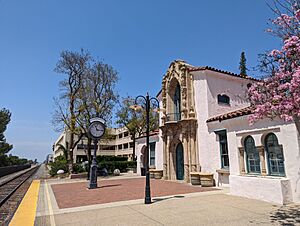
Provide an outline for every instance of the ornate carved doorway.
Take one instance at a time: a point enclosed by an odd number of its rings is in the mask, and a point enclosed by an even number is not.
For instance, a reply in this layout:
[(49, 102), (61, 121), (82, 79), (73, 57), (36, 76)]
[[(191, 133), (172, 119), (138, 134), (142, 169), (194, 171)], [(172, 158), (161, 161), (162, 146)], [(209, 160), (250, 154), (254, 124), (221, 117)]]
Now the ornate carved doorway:
[(183, 180), (184, 178), (184, 157), (183, 146), (181, 142), (177, 145), (176, 150), (176, 179), (179, 180)]
[(199, 171), (199, 157), (197, 147), (197, 121), (195, 109), (194, 92), (193, 77), (188, 70), (190, 66), (183, 61), (177, 60), (172, 62), (168, 70), (163, 79), (162, 86), (161, 101), (162, 99), (162, 114), (160, 128), (162, 130), (163, 148), (164, 152), (163, 159), (163, 174), (165, 179), (172, 180), (184, 180), (189, 183), (190, 179), (190, 172), (195, 172)]

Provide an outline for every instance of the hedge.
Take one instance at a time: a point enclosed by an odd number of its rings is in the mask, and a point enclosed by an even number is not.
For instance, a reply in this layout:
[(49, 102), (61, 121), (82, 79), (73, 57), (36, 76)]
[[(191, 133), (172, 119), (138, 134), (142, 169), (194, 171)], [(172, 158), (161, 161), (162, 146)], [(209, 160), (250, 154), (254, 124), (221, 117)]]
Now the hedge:
[(98, 168), (101, 170), (105, 168), (107, 169), (108, 173), (114, 173), (112, 172), (116, 169), (119, 169), (121, 173), (122, 172), (126, 172), (127, 170), (127, 168), (136, 168), (136, 161), (103, 161), (98, 163)]
[(127, 157), (117, 156), (98, 156), (96, 158), (98, 163), (99, 162), (105, 162), (120, 161), (127, 161), (128, 159)]

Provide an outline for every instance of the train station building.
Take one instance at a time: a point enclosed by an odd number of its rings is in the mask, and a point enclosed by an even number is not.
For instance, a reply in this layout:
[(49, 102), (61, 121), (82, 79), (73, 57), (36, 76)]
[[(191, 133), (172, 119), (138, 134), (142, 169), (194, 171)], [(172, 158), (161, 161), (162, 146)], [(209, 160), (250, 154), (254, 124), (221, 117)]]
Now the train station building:
[[(163, 178), (167, 180), (180, 180), (191, 183), (191, 173), (195, 172), (212, 173), (216, 187), (230, 187), (230, 193), (235, 195), (283, 204), (291, 202), (300, 203), (300, 170), (299, 137), (294, 122), (287, 123), (280, 119), (271, 120), (267, 118), (250, 125), (247, 117), (253, 112), (246, 98), (246, 91), (249, 86), (258, 80), (250, 77), (216, 69), (208, 66), (200, 67), (193, 66), (181, 60), (175, 60), (170, 65), (162, 80), (162, 88), (157, 96), (160, 101), (160, 128), (158, 132), (150, 134), (150, 155), (149, 160), (151, 167), (163, 171)], [(137, 142), (137, 149), (138, 173), (142, 174), (145, 162), (145, 145), (146, 139), (140, 138)]]

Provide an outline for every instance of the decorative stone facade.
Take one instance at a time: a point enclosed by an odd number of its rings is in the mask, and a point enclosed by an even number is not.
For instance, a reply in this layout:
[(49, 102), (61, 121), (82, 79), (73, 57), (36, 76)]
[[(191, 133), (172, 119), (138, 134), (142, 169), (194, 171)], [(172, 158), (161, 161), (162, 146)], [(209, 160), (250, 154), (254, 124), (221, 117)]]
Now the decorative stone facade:
[[(249, 125), (248, 117), (252, 112), (250, 105), (243, 96), (249, 84), (258, 80), (252, 78), (209, 67), (194, 67), (179, 59), (171, 63), (163, 79), (161, 92), (157, 96), (160, 101), (160, 131), (149, 139), (156, 143), (155, 164), (157, 170), (163, 170), (163, 178), (169, 180), (184, 180), (188, 182), (192, 182), (190, 175), (195, 179), (195, 175), (210, 175), (212, 184), (223, 187), (230, 187), (230, 194), (283, 204), (291, 202), (300, 203), (300, 160), (299, 155), (300, 139), (294, 122), (287, 123), (279, 119), (262, 119), (253, 125)], [(146, 142), (145, 138), (137, 141), (137, 156), (141, 155)], [(217, 97), (224, 96), (230, 99), (225, 103)]]
[[(163, 79), (162, 86), (162, 110), (163, 114), (161, 123), (161, 127), (163, 144), (163, 179), (176, 180), (177, 161), (176, 160), (176, 148), (178, 144), (182, 143), (183, 149), (184, 173), (184, 180), (188, 182), (190, 181), (190, 172), (194, 172), (199, 171), (199, 166), (197, 146), (197, 120), (195, 116), (194, 92), (193, 87), (193, 79), (187, 68), (191, 66), (182, 61), (178, 60), (171, 63), (168, 70)], [(180, 88), (180, 100), (178, 108), (180, 109), (179, 113), (179, 117), (175, 118), (174, 105), (175, 105), (174, 101), (175, 89), (179, 86)]]

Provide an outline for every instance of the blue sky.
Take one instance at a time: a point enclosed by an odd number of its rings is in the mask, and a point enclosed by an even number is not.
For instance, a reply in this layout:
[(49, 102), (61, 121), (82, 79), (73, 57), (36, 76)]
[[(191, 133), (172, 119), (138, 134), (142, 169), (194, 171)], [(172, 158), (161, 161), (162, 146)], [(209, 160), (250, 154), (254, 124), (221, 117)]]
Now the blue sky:
[[(175, 59), (183, 59), (193, 65), (199, 66), (206, 65), (238, 73), (239, 56), (242, 51), (246, 51), (247, 65), (250, 68), (257, 65), (257, 55), (267, 50), (279, 47), (279, 40), (264, 32), (267, 27), (267, 21), (274, 16), (263, 0), (216, 0), (208, 1), (188, 0), (184, 1), (176, 0), (143, 0), (108, 0), (104, 1), (54, 0), (43, 1), (37, 0), (18, 1), (14, 0), (0, 0), (0, 107), (8, 108), (12, 113), (12, 120), (6, 132), (7, 141), (14, 145), (13, 154), (42, 161), (51, 150), (52, 145), (58, 136), (53, 130), (51, 124), (51, 114), (53, 110), (53, 98), (59, 95), (58, 82), (62, 79), (61, 75), (56, 74), (53, 70), (62, 50), (78, 51), (82, 48), (89, 50), (93, 56), (103, 60), (114, 67), (119, 72), (120, 80), (117, 87), (120, 96), (145, 94), (148, 90), (151, 95), (155, 95), (160, 90), (162, 77), (171, 61)], [(256, 77), (257, 73), (249, 72)]]

